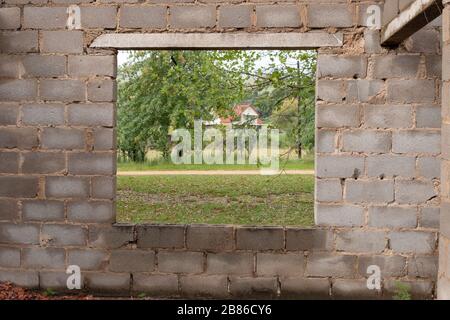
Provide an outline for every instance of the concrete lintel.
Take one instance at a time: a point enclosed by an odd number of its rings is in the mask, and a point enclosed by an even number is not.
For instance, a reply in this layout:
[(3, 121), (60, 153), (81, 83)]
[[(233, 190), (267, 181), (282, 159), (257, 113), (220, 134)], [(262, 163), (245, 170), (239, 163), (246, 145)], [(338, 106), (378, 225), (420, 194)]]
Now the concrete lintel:
[(385, 46), (396, 46), (422, 28), (437, 17), (441, 15), (443, 7), (442, 0), (415, 0), (408, 8), (404, 10), (395, 18), (385, 26), (383, 27), (381, 35), (381, 44)]
[(290, 33), (150, 33), (104, 34), (95, 39), (90, 47), (97, 48), (136, 49), (312, 49), (322, 47), (338, 47), (343, 45), (343, 33), (332, 34), (325, 32), (318, 32), (296, 33)]

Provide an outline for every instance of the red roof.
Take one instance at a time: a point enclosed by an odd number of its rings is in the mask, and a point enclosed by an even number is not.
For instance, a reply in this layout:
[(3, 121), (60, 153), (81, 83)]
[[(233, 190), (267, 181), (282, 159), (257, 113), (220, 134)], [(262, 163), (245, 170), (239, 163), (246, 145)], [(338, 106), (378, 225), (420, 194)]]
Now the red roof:
[(228, 124), (232, 122), (233, 118), (233, 117), (230, 116), (226, 118), (220, 118), (221, 123), (224, 124)]
[(259, 112), (252, 104), (248, 103), (243, 103), (245, 104), (241, 104), (235, 105), (235, 107), (233, 109), (235, 114), (239, 116), (243, 113), (246, 109), (251, 108), (255, 113), (260, 114)]
[[(256, 113), (260, 116), (260, 112), (251, 104), (249, 103), (241, 103), (243, 104), (238, 104), (234, 106), (233, 111), (236, 116), (240, 116), (246, 109), (250, 108)], [(226, 118), (220, 118), (220, 123), (223, 124), (231, 124), (235, 117), (234, 116), (230, 116)], [(262, 125), (263, 121), (257, 117), (256, 121), (256, 125)]]

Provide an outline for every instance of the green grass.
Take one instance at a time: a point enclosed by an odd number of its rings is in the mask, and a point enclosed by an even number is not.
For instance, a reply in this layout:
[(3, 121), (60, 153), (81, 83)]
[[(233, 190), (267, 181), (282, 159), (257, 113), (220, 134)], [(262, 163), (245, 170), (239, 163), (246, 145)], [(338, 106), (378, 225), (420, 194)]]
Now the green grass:
[[(118, 162), (118, 171), (135, 171), (158, 170), (228, 170), (256, 170), (260, 168), (256, 165), (251, 165), (247, 164), (241, 165), (236, 164), (232, 165), (225, 165), (227, 164), (219, 165), (196, 164), (186, 165), (182, 164), (178, 165), (172, 163), (157, 161), (148, 161), (143, 163), (127, 162)], [(306, 159), (304, 160), (298, 160), (280, 161), (280, 168), (302, 170), (314, 170), (314, 159)]]
[(149, 223), (175, 223), (184, 224), (197, 223), (220, 224), (313, 226), (313, 197), (314, 181), (313, 176), (287, 175), (275, 176), (190, 176), (186, 176), (164, 176), (118, 177), (118, 222)]

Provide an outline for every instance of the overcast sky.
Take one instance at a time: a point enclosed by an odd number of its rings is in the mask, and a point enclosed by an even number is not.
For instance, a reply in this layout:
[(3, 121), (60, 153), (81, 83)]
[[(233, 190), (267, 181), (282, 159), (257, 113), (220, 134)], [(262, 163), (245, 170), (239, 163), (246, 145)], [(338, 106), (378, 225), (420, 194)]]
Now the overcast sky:
[(128, 57), (128, 51), (119, 51), (117, 57), (118, 64), (119, 66), (126, 62)]

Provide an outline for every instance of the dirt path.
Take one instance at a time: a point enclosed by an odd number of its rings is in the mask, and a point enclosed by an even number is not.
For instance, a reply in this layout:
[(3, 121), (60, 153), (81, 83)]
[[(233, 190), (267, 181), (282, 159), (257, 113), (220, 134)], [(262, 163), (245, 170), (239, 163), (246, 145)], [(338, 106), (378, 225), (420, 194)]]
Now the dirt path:
[[(119, 176), (144, 176), (167, 175), (259, 175), (264, 174), (259, 170), (157, 170), (153, 171), (149, 170), (150, 171), (118, 171), (117, 174)], [(285, 170), (280, 173), (284, 174), (295, 175), (314, 175), (314, 170)], [(273, 174), (279, 174), (280, 172), (270, 173)]]

